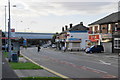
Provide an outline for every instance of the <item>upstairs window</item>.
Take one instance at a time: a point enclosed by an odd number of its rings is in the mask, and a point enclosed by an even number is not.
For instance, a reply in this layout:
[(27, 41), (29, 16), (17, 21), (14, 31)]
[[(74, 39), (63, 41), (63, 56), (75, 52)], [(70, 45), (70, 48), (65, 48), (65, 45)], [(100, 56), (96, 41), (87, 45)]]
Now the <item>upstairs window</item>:
[(102, 27), (103, 30), (107, 29), (107, 27)]

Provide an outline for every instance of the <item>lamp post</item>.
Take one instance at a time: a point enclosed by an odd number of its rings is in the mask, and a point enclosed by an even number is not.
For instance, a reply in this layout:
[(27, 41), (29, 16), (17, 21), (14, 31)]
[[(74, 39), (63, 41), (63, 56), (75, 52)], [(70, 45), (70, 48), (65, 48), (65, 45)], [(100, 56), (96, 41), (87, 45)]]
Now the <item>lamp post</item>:
[(11, 36), (11, 18), (10, 14), (11, 16), (10, 11), (10, 0), (8, 0), (8, 7), (9, 17), (8, 21), (9, 19), (8, 24), (8, 52), (9, 52), (8, 57), (9, 63), (11, 60), (11, 38), (10, 40)]
[[(7, 6), (5, 4), (5, 38), (6, 36), (6, 8)], [(6, 50), (6, 38), (5, 40), (5, 52)]]

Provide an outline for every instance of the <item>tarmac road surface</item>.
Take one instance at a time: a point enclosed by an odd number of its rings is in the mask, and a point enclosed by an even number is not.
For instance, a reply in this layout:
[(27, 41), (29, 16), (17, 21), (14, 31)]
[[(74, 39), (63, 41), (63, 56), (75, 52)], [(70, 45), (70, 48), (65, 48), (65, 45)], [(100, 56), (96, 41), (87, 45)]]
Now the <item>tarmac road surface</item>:
[[(108, 78), (112, 78), (107, 80), (113, 80), (113, 79), (118, 77), (118, 60), (114, 59), (116, 60), (107, 60), (106, 58), (104, 59), (99, 57), (99, 58), (94, 56), (80, 55), (79, 56), (74, 54), (65, 53), (63, 52), (55, 51), (52, 49), (46, 48), (42, 48), (40, 52), (37, 52), (37, 48), (33, 47), (32, 48), (22, 49), (21, 52), (23, 54), (37, 63), (50, 69), (56, 72), (66, 76), (70, 78), (77, 78), (75, 79), (84, 78), (86, 80), (90, 79), (91, 80), (92, 78), (103, 78), (107, 79)], [(98, 80), (100, 79), (96, 79)], [(115, 80), (117, 80), (116, 78)]]

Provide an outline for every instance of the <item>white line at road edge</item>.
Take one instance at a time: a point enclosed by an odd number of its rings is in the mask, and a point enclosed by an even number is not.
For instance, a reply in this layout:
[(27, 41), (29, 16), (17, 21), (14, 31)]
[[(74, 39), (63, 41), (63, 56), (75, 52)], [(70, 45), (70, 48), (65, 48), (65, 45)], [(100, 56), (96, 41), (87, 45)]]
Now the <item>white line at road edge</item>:
[(35, 64), (41, 67), (49, 72), (50, 72), (58, 76), (67, 80), (74, 80), (72, 79), (71, 79), (68, 77), (54, 71), (48, 68), (37, 63), (31, 59), (26, 56), (22, 54), (20, 54), (30, 61)]

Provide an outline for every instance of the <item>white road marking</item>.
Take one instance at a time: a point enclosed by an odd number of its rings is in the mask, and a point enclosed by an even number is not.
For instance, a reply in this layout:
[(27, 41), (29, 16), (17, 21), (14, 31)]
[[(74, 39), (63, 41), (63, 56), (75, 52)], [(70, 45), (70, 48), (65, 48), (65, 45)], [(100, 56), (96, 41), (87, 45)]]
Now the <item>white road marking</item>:
[(99, 60), (102, 64), (111, 65), (111, 63), (106, 63), (105, 61)]
[(104, 71), (97, 69), (89, 67), (84, 66), (87, 68), (97, 71), (104, 73), (108, 73), (105, 71)]

